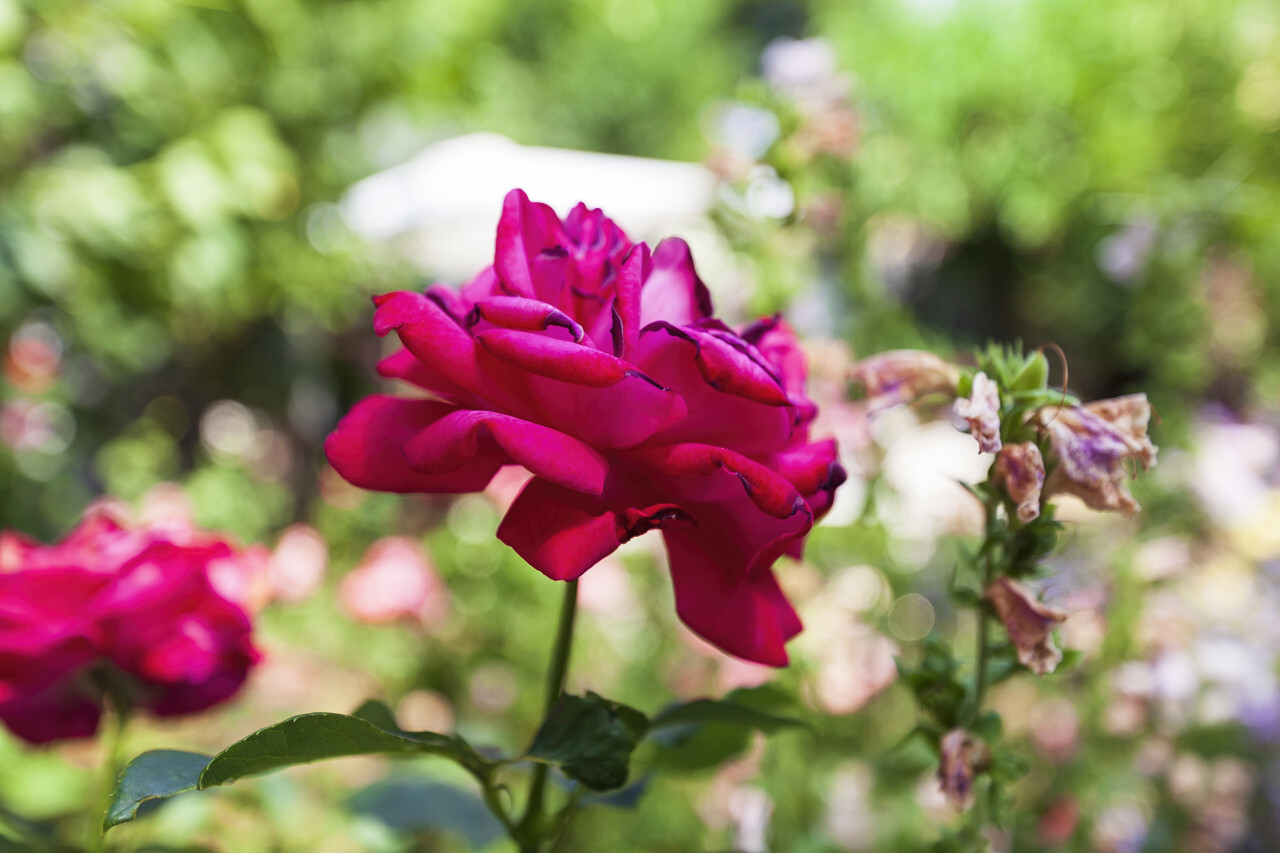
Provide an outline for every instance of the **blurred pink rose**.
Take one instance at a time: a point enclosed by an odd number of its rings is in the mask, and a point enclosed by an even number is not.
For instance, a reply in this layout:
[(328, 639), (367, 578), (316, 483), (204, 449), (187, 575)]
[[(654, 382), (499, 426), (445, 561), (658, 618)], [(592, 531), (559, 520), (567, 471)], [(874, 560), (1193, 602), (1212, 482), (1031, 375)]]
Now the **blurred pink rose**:
[(771, 569), (780, 555), (795, 554), (845, 476), (832, 441), (810, 441), (809, 427), (816, 410), (805, 394), (805, 362), (789, 327), (768, 317), (737, 332), (713, 317), (710, 299), (682, 240), (636, 245), (602, 212), (579, 205), (564, 219), (518, 190), (507, 195), (497, 231), (495, 262), (459, 291), (441, 286), (378, 296), (374, 324), (378, 334), (396, 333), (404, 347), (379, 364), (382, 375), (409, 381), (434, 395), (432, 400), (371, 396), (356, 405), (325, 443), (332, 466), (355, 485), (383, 491), (460, 493), (483, 490), (502, 466), (521, 465), (534, 475), (511, 505), (496, 535), (552, 580), (576, 579), (623, 543), (650, 530), (661, 529), (669, 553), (678, 616), (698, 634), (732, 655), (777, 666), (788, 662), (784, 644), (802, 628)]
[(61, 543), (45, 546), (10, 531), (0, 532), (0, 719), (18, 735), (34, 744), (95, 733), (105, 698), (163, 716), (196, 712), (229, 698), (239, 689), (259, 655), (251, 640), (251, 622), (243, 607), (218, 593), (210, 572), (216, 565), (236, 565), (244, 556), (223, 539), (204, 532), (122, 527), (106, 509), (94, 509)]
[(425, 625), (437, 624), (447, 618), (449, 611), (448, 592), (422, 547), (415, 541), (406, 537), (388, 537), (377, 541), (367, 550), (359, 565), (342, 579), (337, 592), (340, 609), (351, 619), (370, 624), (384, 624), (402, 619), (419, 620)]

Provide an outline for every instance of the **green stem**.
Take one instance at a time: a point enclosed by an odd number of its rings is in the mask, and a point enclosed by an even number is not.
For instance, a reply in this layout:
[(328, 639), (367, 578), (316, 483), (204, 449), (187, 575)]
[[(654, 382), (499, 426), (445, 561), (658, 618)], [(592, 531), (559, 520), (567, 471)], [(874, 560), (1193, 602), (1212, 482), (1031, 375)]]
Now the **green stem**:
[(128, 720), (128, 715), (123, 706), (108, 700), (105, 705), (102, 723), (104, 731), (103, 737), (104, 755), (97, 782), (94, 787), (89, 810), (88, 843), (85, 849), (99, 853), (105, 849), (105, 834), (102, 827), (107, 802), (114, 791), (120, 769), (123, 736)]
[[(577, 601), (578, 580), (567, 581), (562, 604), (556, 638), (546, 684), (547, 691), (544, 706), (544, 719), (549, 715), (559, 700), (564, 688), (572, 642)], [(539, 763), (535, 767), (524, 815), (516, 829), (516, 839), (520, 846), (521, 853), (537, 853), (543, 842), (543, 802), (548, 773), (548, 765)]]
[[(987, 665), (989, 653), (989, 629), (990, 613), (985, 603), (981, 603), (977, 609), (977, 627), (976, 654), (972, 703), (966, 721), (971, 724), (981, 715), (987, 679)], [(986, 516), (986, 539), (980, 552), (982, 563), (982, 590), (984, 594), (992, 582), (995, 568), (992, 556), (995, 528), (998, 521), (997, 513), (998, 499), (990, 498), (985, 502)]]

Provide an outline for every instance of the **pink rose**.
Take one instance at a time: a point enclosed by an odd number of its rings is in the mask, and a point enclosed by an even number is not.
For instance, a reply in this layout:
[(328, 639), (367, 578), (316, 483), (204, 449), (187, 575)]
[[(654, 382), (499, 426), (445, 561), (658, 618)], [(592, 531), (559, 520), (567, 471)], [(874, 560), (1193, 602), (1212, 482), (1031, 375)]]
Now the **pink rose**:
[(815, 409), (804, 393), (805, 365), (790, 328), (769, 318), (736, 332), (712, 317), (712, 304), (683, 241), (669, 238), (656, 247), (633, 243), (599, 211), (578, 205), (564, 221), (517, 190), (507, 195), (497, 234), (495, 262), (458, 292), (438, 285), (423, 293), (397, 292), (377, 298), (374, 325), (380, 335), (395, 331), (405, 346), (378, 365), (382, 375), (405, 380), (431, 393), (429, 400), (373, 395), (355, 406), (325, 443), (330, 462), (346, 479), (364, 488), (401, 492), (468, 492), (482, 490), (501, 467), (518, 463), (534, 475), (508, 510), (497, 536), (541, 572), (558, 581), (576, 578), (633, 536), (660, 529), (669, 553), (678, 614), (696, 633), (728, 652), (763, 664), (786, 665), (785, 642), (801, 630), (800, 621), (777, 585), (770, 566), (783, 553), (794, 554), (844, 478), (833, 441), (810, 442), (807, 430)]
[(0, 719), (18, 735), (34, 744), (95, 733), (105, 697), (164, 716), (196, 712), (228, 698), (238, 690), (259, 656), (250, 639), (250, 621), (243, 608), (215, 592), (209, 569), (241, 560), (240, 554), (218, 537), (192, 530), (121, 527), (106, 510), (93, 510), (61, 543), (45, 546), (8, 531), (0, 534)]

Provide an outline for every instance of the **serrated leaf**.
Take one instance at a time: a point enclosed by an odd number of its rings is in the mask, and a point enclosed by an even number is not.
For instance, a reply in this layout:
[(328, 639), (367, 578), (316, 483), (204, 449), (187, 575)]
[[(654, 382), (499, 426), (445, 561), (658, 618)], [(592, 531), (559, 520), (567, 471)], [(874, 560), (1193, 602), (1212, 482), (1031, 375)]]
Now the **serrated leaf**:
[(201, 775), (198, 788), (202, 790), (232, 782), (243, 777), (327, 759), (359, 755), (433, 754), (453, 760), (474, 772), (483, 770), (490, 763), (460, 738), (428, 732), (416, 733), (390, 732), (361, 717), (323, 712), (299, 715), (255, 732), (216, 755)]
[(446, 830), (458, 833), (473, 850), (486, 848), (504, 834), (504, 829), (477, 794), (430, 779), (402, 778), (382, 780), (356, 793), (349, 801), (349, 807), (356, 814), (374, 817), (392, 829), (404, 833), (414, 833), (432, 830)]
[(631, 755), (649, 722), (639, 711), (610, 701), (593, 693), (583, 696), (563, 695), (544, 721), (525, 756), (558, 766), (565, 775), (593, 791), (606, 791), (620, 788), (626, 783)]
[(143, 802), (155, 799), (163, 799), (197, 789), (201, 774), (211, 761), (210, 755), (172, 750), (157, 750), (143, 753), (128, 763), (121, 773), (103, 822), (103, 831), (132, 820)]

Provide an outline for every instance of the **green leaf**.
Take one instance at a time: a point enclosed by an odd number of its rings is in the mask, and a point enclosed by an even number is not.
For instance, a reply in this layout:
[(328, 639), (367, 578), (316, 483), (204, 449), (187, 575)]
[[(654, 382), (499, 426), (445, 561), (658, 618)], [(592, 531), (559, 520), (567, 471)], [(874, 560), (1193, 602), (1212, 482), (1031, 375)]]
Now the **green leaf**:
[(644, 715), (634, 709), (610, 701), (593, 693), (582, 696), (564, 695), (544, 721), (526, 755), (529, 758), (558, 766), (565, 775), (594, 791), (605, 791), (623, 787), (628, 777), (630, 757), (649, 724)]
[(365, 702), (354, 715), (315, 713), (299, 715), (255, 732), (212, 757), (168, 750), (145, 753), (127, 766), (118, 783), (104, 823), (104, 831), (134, 818), (142, 801), (169, 797), (191, 790), (202, 790), (236, 781), (241, 778), (326, 759), (359, 755), (436, 755), (454, 761), (479, 778), (487, 778), (496, 764), (478, 753), (460, 737), (427, 732), (407, 732), (400, 729), (388, 707), (378, 702)]
[(356, 793), (349, 801), (349, 807), (355, 813), (376, 818), (393, 830), (407, 834), (433, 830), (446, 830), (457, 833), (474, 849), (485, 849), (505, 833), (503, 827), (476, 793), (433, 780), (422, 778), (394, 778), (380, 781)]
[(971, 727), (972, 732), (989, 745), (993, 745), (999, 741), (1003, 734), (1003, 723), (999, 713), (993, 710), (988, 710), (979, 716)]
[(232, 782), (243, 777), (332, 758), (360, 755), (432, 754), (451, 759), (475, 773), (484, 773), (492, 763), (478, 754), (462, 738), (428, 732), (414, 733), (386, 730), (362, 717), (323, 712), (299, 715), (255, 732), (216, 755), (199, 778), (200, 790)]
[(143, 753), (131, 761), (121, 773), (103, 822), (103, 832), (133, 819), (142, 803), (149, 800), (166, 798), (197, 789), (201, 775), (211, 761), (209, 755), (173, 750), (157, 750)]
[(667, 708), (655, 716), (649, 728), (650, 735), (670, 728), (718, 723), (755, 729), (768, 735), (787, 728), (806, 727), (805, 723), (799, 719), (775, 715), (727, 700), (700, 699)]
[(718, 767), (730, 758), (746, 751), (750, 744), (751, 730), (743, 727), (717, 724), (665, 729), (650, 741), (659, 747), (652, 756), (652, 765), (657, 769), (689, 772)]

